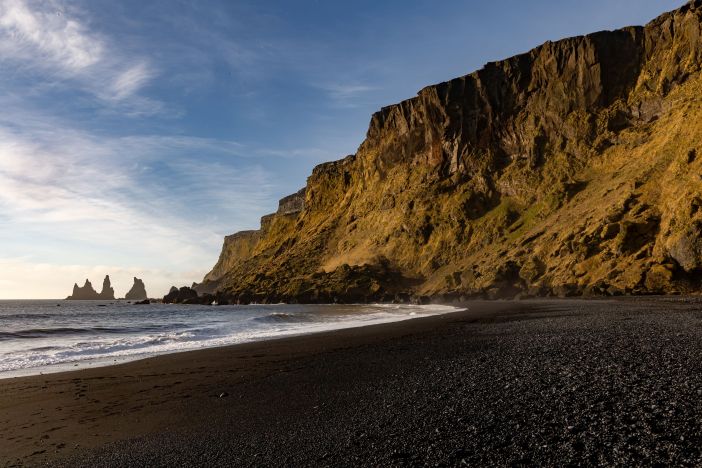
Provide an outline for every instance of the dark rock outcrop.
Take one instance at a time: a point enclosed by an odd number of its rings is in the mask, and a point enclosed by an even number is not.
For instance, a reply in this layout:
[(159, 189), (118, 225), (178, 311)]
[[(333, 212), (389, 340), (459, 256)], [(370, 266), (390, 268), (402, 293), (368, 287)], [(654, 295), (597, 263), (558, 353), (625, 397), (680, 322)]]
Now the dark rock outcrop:
[(106, 277), (104, 278), (102, 290), (99, 295), (98, 299), (107, 300), (115, 300), (114, 290), (111, 286), (111, 282), (108, 274)]
[(134, 282), (132, 287), (129, 292), (125, 295), (125, 299), (131, 300), (142, 301), (148, 298), (147, 292), (146, 292), (144, 283), (141, 279), (134, 277)]
[(67, 300), (95, 300), (100, 299), (99, 295), (94, 289), (90, 281), (86, 278), (84, 286), (80, 287), (75, 282), (73, 289), (73, 293), (67, 297)]
[(315, 167), (303, 190), (280, 201), (278, 212), (262, 217), (260, 229), (227, 236), (219, 261), (194, 290), (237, 302), (381, 300), (390, 297), (501, 297), (531, 295), (561, 296), (695, 292), (702, 289), (702, 189), (700, 185), (702, 125), (702, 1), (696, 0), (645, 25), (549, 42), (517, 57), (487, 64), (482, 70), (421, 90), (416, 97), (383, 109), (372, 116), (366, 138), (354, 155)]
[(103, 282), (103, 287), (101, 292), (97, 293), (94, 289), (90, 281), (86, 279), (84, 286), (80, 287), (76, 284), (74, 284), (72, 295), (68, 296), (66, 300), (114, 300), (114, 290), (111, 286), (109, 275), (106, 276)]
[(198, 299), (198, 293), (190, 287), (184, 286), (179, 289), (175, 287), (172, 287), (167, 295), (163, 299), (163, 303), (197, 303)]

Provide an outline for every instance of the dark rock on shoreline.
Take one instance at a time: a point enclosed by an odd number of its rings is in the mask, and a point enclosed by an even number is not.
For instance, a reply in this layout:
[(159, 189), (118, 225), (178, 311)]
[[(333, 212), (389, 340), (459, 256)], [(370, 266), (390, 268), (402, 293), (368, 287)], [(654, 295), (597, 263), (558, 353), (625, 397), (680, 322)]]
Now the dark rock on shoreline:
[(179, 289), (174, 286), (172, 286), (168, 294), (163, 297), (163, 303), (181, 303), (186, 300), (198, 297), (197, 292), (188, 287), (185, 286)]
[(172, 287), (167, 295), (163, 298), (162, 303), (199, 304), (210, 304), (215, 300), (213, 296), (206, 294), (198, 297), (198, 293), (194, 289), (184, 286), (179, 289), (175, 287)]

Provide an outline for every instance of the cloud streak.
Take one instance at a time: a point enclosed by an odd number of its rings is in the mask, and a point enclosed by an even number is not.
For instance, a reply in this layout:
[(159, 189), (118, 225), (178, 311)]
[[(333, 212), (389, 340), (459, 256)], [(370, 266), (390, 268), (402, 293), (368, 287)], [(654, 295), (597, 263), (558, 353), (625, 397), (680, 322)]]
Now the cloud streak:
[(5, 73), (1, 77), (17, 86), (24, 84), (27, 94), (56, 89), (79, 90), (96, 99), (98, 106), (115, 107), (127, 111), (124, 115), (141, 116), (155, 115), (166, 111), (165, 106), (139, 93), (158, 75), (158, 71), (147, 58), (124, 51), (102, 34), (91, 30), (83, 19), (84, 14), (74, 5), (57, 0), (0, 0), (0, 56), (7, 67), (18, 70), (13, 74)]
[[(273, 186), (268, 172), (255, 159), (239, 157), (242, 147), (238, 143), (203, 138), (154, 136), (122, 137), (99, 135), (63, 126), (51, 119), (26, 114), (26, 124), (21, 128), (13, 128), (0, 122), (0, 210), (3, 214), (0, 223), (12, 227), (0, 234), (0, 258), (13, 258), (13, 252), (25, 252), (22, 272), (34, 271), (25, 265), (36, 264), (67, 265), (111, 265), (107, 273), (118, 270), (139, 276), (159, 265), (159, 271), (198, 272), (185, 283), (201, 280), (202, 267), (215, 261), (224, 235), (240, 229), (255, 227), (261, 214), (274, 208)], [(0, 269), (0, 297), (18, 297), (7, 283), (17, 276), (17, 270)], [(85, 276), (82, 272), (79, 278), (60, 278), (69, 285)], [(53, 284), (41, 285), (42, 290), (53, 291)]]
[(361, 103), (365, 103), (372, 94), (379, 91), (379, 87), (364, 84), (352, 83), (326, 83), (313, 86), (317, 89), (321, 90), (331, 102), (334, 107), (346, 109), (360, 107)]
[(11, 57), (19, 61), (49, 64), (68, 73), (78, 73), (102, 60), (104, 55), (104, 47), (101, 38), (90, 34), (82, 24), (64, 14), (65, 8), (55, 1), (31, 2), (20, 0), (3, 0), (0, 4), (0, 28), (3, 40), (2, 52), (5, 57)]
[(241, 192), (252, 195), (249, 205), (256, 209), (268, 198), (271, 186), (265, 179), (268, 175), (256, 162), (240, 158), (231, 150), (239, 146), (232, 142), (221, 142), (221, 148), (216, 140), (183, 137), (171, 138), (158, 136), (124, 137), (99, 136), (65, 128), (33, 129), (30, 135), (0, 127), (0, 173), (3, 189), (0, 193), (0, 201), (4, 201), (8, 210), (26, 214), (26, 220), (42, 221), (46, 215), (53, 221), (64, 219), (74, 221), (133, 219), (137, 208), (150, 216), (157, 212), (168, 218), (173, 213), (189, 211), (181, 205), (195, 194), (183, 194), (183, 198), (174, 198), (175, 189), (193, 184), (200, 187), (200, 196), (218, 195), (211, 198), (213, 209), (227, 202)]
[(134, 94), (151, 80), (155, 74), (147, 63), (141, 62), (129, 68), (120, 74), (114, 81), (111, 86), (112, 94), (112, 99), (120, 100), (124, 99)]

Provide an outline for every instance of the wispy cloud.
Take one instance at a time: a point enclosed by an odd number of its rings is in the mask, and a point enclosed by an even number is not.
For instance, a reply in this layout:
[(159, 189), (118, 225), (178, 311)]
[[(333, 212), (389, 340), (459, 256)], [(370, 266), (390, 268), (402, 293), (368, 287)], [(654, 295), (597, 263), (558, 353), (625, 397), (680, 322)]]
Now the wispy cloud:
[[(262, 208), (269, 201), (271, 185), (266, 179), (267, 173), (253, 160), (238, 157), (238, 143), (200, 138), (151, 136), (121, 137), (98, 136), (64, 127), (33, 128), (30, 135), (0, 127), (0, 179), (3, 189), (0, 193), (0, 202), (25, 221), (114, 221), (123, 220), (131, 224), (140, 222), (160, 211), (162, 217), (172, 222), (164, 223), (180, 231), (179, 213), (185, 215), (181, 221), (188, 223), (193, 214), (184, 203), (192, 204), (191, 197), (212, 195), (210, 202), (213, 208), (225, 207), (227, 212), (242, 210), (247, 213)], [(179, 190), (192, 184), (198, 188), (197, 192), (179, 194)], [(241, 205), (230, 203), (241, 194), (246, 196)], [(229, 223), (232, 229), (236, 227), (237, 221)]]
[(341, 157), (338, 152), (338, 149), (326, 149), (315, 147), (304, 147), (302, 148), (287, 148), (283, 149), (265, 148), (258, 148), (254, 150), (252, 154), (262, 157), (269, 157), (299, 160), (303, 158), (312, 161), (326, 161), (336, 159)]
[(323, 91), (336, 106), (350, 108), (359, 106), (359, 101), (365, 97), (370, 93), (378, 91), (377, 87), (368, 85), (351, 83), (328, 83), (316, 85), (317, 88)]
[(105, 48), (101, 39), (87, 31), (83, 25), (65, 14), (66, 8), (56, 1), (29, 2), (22, 0), (3, 0), (0, 4), (0, 30), (3, 39), (2, 46), (3, 56), (26, 62), (32, 62), (36, 65), (49, 66), (60, 69), (68, 73), (78, 73), (103, 59)]
[[(246, 150), (236, 142), (184, 136), (136, 136), (120, 137), (99, 135), (65, 126), (47, 117), (38, 116), (26, 112), (14, 115), (25, 122), (19, 129), (0, 121), (0, 224), (12, 227), (0, 233), (0, 258), (8, 258), (12, 251), (26, 253), (23, 264), (80, 265), (112, 265), (107, 273), (120, 269), (138, 276), (158, 265), (158, 269), (176, 272), (197, 271), (186, 283), (200, 280), (202, 271), (215, 261), (224, 235), (240, 229), (256, 228), (259, 215), (275, 208), (274, 188), (268, 172), (255, 159), (238, 156)], [(17, 271), (0, 268), (0, 281), (9, 281), (17, 276)], [(16, 297), (17, 291), (0, 291), (0, 297)], [(61, 277), (61, 281), (71, 283), (80, 279)], [(52, 285), (36, 285), (50, 290)]]
[(114, 99), (121, 100), (134, 94), (147, 83), (151, 80), (155, 73), (147, 63), (141, 62), (131, 67), (119, 74), (112, 84), (111, 88)]
[(115, 41), (91, 29), (82, 12), (76, 5), (57, 0), (0, 0), (0, 57), (5, 66), (0, 78), (13, 81), (16, 91), (21, 85), (30, 92), (39, 89), (60, 87), (81, 91), (96, 98), (101, 106), (117, 106), (121, 109), (126, 109), (125, 115), (151, 115), (164, 111), (166, 106), (138, 94), (159, 72), (146, 57), (122, 50)]
[(361, 94), (376, 90), (378, 88), (372, 86), (353, 84), (329, 84), (321, 87), (326, 90), (332, 98), (341, 100), (356, 97)]

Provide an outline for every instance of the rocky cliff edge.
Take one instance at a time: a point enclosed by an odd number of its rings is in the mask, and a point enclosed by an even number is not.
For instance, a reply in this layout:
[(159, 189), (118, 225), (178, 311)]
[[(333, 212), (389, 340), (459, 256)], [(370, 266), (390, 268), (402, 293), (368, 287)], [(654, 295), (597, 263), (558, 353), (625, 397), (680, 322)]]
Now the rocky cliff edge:
[(355, 155), (315, 167), (303, 190), (282, 200), (276, 213), (262, 217), (260, 229), (227, 236), (218, 263), (195, 289), (237, 302), (345, 302), (407, 299), (411, 297), (512, 297), (516, 295), (600, 295), (698, 292), (702, 287), (702, 157), (702, 3), (694, 1), (675, 11), (664, 14), (644, 27), (632, 27), (550, 42), (519, 56), (488, 64), (477, 72), (423, 89), (416, 97), (382, 109), (372, 117), (367, 136)]

